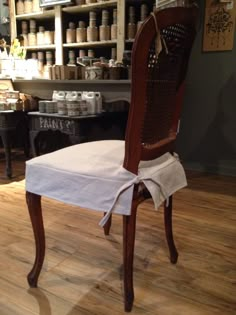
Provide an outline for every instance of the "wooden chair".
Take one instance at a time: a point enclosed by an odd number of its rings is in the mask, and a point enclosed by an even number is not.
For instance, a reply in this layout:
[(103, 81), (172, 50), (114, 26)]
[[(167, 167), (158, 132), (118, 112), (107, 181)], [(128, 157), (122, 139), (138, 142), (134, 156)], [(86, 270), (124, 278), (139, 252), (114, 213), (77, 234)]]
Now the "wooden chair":
[[(164, 200), (164, 216), (166, 236), (170, 254), (170, 262), (177, 263), (178, 254), (173, 240), (172, 225), (172, 194), (186, 184), (184, 171), (180, 163), (174, 154), (174, 146), (177, 134), (184, 89), (184, 83), (190, 54), (196, 31), (195, 27), (197, 16), (197, 8), (189, 8), (177, 7), (163, 10), (149, 16), (140, 29), (133, 46), (132, 55), (132, 79), (131, 100), (125, 141), (99, 141), (76, 145), (45, 155), (33, 159), (27, 162), (26, 169), (26, 197), (36, 243), (36, 254), (34, 266), (28, 276), (28, 282), (31, 287), (36, 287), (44, 259), (45, 253), (45, 238), (41, 205), (41, 196), (46, 196), (88, 208), (96, 209), (98, 203), (98, 210), (106, 212), (101, 223), (104, 227), (105, 234), (109, 234), (111, 223), (111, 212), (123, 213), (123, 239), (124, 297), (125, 311), (131, 311), (134, 299), (133, 278), (133, 265), (136, 217), (137, 206), (151, 194), (157, 206)], [(110, 189), (114, 189), (114, 195), (110, 201)], [(99, 178), (103, 176), (104, 188)], [(74, 191), (68, 191), (70, 184)], [(99, 187), (98, 194), (94, 187)], [(116, 174), (120, 180), (115, 180)], [(103, 173), (109, 174), (104, 177)]]

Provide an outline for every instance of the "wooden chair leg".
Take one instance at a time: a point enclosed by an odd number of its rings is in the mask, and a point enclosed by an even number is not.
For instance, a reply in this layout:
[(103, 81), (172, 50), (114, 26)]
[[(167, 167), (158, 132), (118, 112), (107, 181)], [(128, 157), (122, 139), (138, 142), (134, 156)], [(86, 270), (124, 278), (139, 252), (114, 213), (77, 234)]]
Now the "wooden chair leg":
[(35, 239), (36, 251), (35, 261), (32, 269), (28, 275), (27, 277), (30, 287), (37, 287), (38, 278), (41, 271), (45, 255), (45, 236), (43, 222), (41, 204), (41, 196), (31, 193), (27, 191), (26, 194), (26, 199), (28, 207), (30, 217), (33, 229)]
[[(109, 235), (112, 221), (112, 216), (111, 214), (108, 220), (104, 226), (104, 233), (105, 235)], [(106, 215), (106, 213), (103, 214)]]
[(178, 254), (177, 250), (175, 246), (173, 235), (172, 226), (172, 196), (170, 196), (168, 206), (166, 201), (165, 200), (164, 207), (164, 215), (165, 229), (166, 237), (169, 249), (170, 255), (170, 259), (171, 263), (175, 264), (177, 262), (178, 258)]
[(133, 276), (133, 267), (134, 249), (135, 239), (136, 221), (137, 205), (133, 204), (132, 209), (132, 214), (129, 216), (123, 216), (123, 264), (124, 276), (123, 274), (124, 280), (124, 293), (125, 311), (129, 313), (132, 309), (134, 299)]

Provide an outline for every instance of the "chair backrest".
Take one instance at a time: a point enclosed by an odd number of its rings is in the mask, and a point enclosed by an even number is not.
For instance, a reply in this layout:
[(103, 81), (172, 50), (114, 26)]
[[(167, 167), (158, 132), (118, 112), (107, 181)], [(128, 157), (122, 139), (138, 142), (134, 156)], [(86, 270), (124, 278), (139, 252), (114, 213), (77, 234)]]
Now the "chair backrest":
[[(188, 8), (178, 7), (157, 11), (146, 19), (136, 36), (132, 51), (131, 101), (126, 132), (125, 147), (125, 156), (123, 166), (133, 173), (137, 173), (140, 160), (151, 160), (167, 152), (173, 152), (178, 126), (181, 107), (183, 100), (184, 82), (191, 50), (196, 33), (196, 27), (198, 12), (196, 7)], [(158, 49), (161, 42), (162, 50)]]

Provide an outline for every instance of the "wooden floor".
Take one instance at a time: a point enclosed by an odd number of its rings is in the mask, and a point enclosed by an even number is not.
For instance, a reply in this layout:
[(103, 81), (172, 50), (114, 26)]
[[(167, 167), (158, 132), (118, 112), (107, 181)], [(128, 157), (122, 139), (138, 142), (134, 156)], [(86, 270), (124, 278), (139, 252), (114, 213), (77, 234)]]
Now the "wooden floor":
[[(32, 266), (34, 255), (34, 240), (24, 197), (24, 159), (18, 152), (14, 153), (13, 172), (15, 177), (10, 181), (4, 178), (5, 159), (0, 156), (0, 315), (114, 315), (123, 314), (122, 271), (121, 259), (122, 251), (122, 233), (121, 216), (114, 216), (110, 237), (104, 237), (103, 231), (98, 225), (101, 215), (96, 212), (81, 209), (45, 199), (43, 201), (47, 243), (46, 259), (40, 279), (38, 289), (29, 289), (26, 280), (26, 276)], [(176, 266), (169, 263), (163, 228), (163, 209), (157, 212), (153, 211), (152, 203), (148, 201), (140, 207), (138, 216), (134, 274), (135, 290), (135, 300), (132, 314), (175, 315), (219, 315), (236, 314), (236, 178), (205, 175), (198, 173), (188, 173), (189, 186), (174, 195), (174, 228), (176, 244), (179, 251), (179, 260)]]

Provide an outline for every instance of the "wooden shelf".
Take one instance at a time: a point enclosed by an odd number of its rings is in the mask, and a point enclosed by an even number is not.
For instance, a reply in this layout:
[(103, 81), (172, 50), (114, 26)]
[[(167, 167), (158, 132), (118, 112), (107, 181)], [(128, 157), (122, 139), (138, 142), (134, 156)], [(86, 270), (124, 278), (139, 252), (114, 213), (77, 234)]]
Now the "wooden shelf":
[[(131, 84), (131, 80), (127, 79), (117, 80), (102, 80), (104, 79), (98, 80), (61, 80), (41, 79), (35, 79), (35, 84), (49, 84), (47, 83), (54, 84), (66, 84), (68, 85), (75, 84), (79, 85), (77, 84), (89, 85), (94, 84), (99, 85), (103, 85), (104, 83), (110, 85), (129, 85)], [(13, 79), (13, 83), (30, 83), (31, 81), (32, 80), (26, 79)]]
[(36, 12), (24, 14), (14, 16), (18, 20), (22, 20), (39, 19), (43, 19), (54, 18), (55, 16), (55, 10), (53, 9), (49, 10), (44, 10)]
[(63, 47), (75, 48), (78, 47), (102, 47), (106, 46), (108, 47), (113, 46), (117, 44), (117, 41), (115, 40), (110, 40), (106, 41), (98, 41), (90, 42), (74, 43), (67, 43), (63, 44)]
[(64, 12), (71, 13), (76, 13), (89, 12), (89, 11), (98, 9), (98, 10), (111, 7), (116, 7), (117, 5), (117, 0), (111, 0), (107, 1), (101, 2), (89, 4), (84, 5), (70, 6), (62, 8), (63, 13)]
[(51, 44), (49, 45), (43, 45), (37, 46), (39, 45), (33, 46), (23, 46), (27, 49), (26, 50), (30, 51), (33, 50), (43, 50), (52, 49), (56, 49), (56, 45), (55, 44)]
[(133, 43), (134, 41), (134, 39), (126, 39), (125, 42), (128, 43)]
[(130, 102), (130, 96), (131, 80), (64, 80), (30, 79), (13, 79), (13, 85), (16, 91), (24, 91), (24, 93), (33, 95), (38, 97), (42, 99), (51, 99), (53, 90), (57, 90), (88, 91), (100, 91), (102, 94), (106, 103), (117, 101), (125, 101)]

